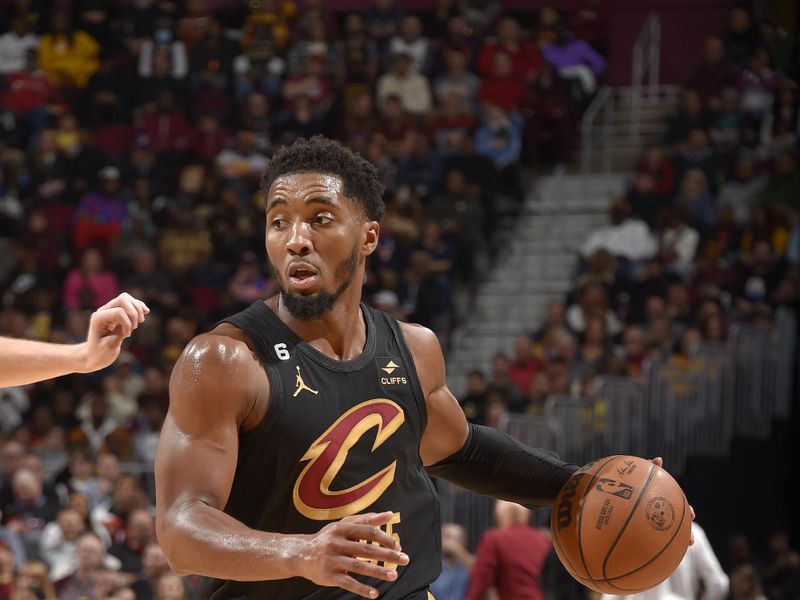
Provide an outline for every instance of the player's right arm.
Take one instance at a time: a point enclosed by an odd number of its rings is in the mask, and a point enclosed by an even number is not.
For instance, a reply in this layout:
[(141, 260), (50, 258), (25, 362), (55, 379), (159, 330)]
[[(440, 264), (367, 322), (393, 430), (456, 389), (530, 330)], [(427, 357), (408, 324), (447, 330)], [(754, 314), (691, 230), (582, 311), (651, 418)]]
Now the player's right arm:
[(163, 428), (155, 462), (157, 527), (159, 541), (172, 568), (181, 575), (191, 573), (222, 579), (244, 581), (272, 580), (300, 576), (324, 586), (337, 586), (364, 597), (377, 597), (376, 590), (355, 580), (350, 574), (359, 574), (391, 581), (397, 573), (356, 558), (366, 557), (389, 563), (406, 564), (408, 560), (391, 536), (380, 530), (380, 526), (391, 521), (392, 513), (357, 515), (329, 524), (313, 535), (287, 535), (254, 530), (223, 512), (230, 493), (237, 462), (239, 429), (252, 418), (254, 406), (263, 406), (269, 393), (269, 383), (265, 373), (245, 343), (230, 336), (208, 333), (197, 337), (189, 344), (176, 364), (170, 382), (170, 408)]
[(126, 293), (122, 293), (95, 311), (91, 317), (86, 341), (78, 344), (60, 344), (23, 339), (0, 337), (0, 387), (20, 386), (73, 373), (89, 373), (106, 367), (113, 363), (119, 355), (123, 341), (143, 322), (150, 309), (141, 301)]

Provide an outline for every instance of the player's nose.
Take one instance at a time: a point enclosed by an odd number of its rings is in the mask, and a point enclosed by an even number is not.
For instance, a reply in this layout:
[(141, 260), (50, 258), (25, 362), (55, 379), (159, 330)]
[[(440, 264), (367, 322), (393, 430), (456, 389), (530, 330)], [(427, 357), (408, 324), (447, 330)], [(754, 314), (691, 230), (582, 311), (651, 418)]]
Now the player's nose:
[(308, 224), (303, 222), (295, 222), (291, 227), (289, 238), (286, 243), (286, 247), (290, 254), (301, 256), (305, 256), (311, 252), (312, 247), (308, 229)]

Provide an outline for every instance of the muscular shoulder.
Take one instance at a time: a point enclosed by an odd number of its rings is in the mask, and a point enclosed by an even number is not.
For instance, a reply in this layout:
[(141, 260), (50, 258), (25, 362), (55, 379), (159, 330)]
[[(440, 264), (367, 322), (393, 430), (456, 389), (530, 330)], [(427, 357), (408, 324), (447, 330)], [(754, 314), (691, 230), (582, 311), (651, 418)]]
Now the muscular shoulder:
[(438, 338), (434, 332), (428, 328), (415, 323), (399, 322), (399, 325), (409, 349), (415, 354), (418, 352), (423, 353), (429, 352), (442, 354)]
[(427, 327), (411, 323), (400, 323), (400, 327), (407, 345), (413, 357), (422, 388), (426, 395), (445, 384), (445, 363), (439, 340), (435, 333)]
[(243, 423), (253, 409), (259, 398), (268, 396), (268, 381), (244, 333), (231, 325), (221, 325), (210, 332), (198, 335), (188, 343), (174, 367), (170, 381), (170, 410), (193, 420), (209, 416), (213, 418), (235, 418), (239, 424)]

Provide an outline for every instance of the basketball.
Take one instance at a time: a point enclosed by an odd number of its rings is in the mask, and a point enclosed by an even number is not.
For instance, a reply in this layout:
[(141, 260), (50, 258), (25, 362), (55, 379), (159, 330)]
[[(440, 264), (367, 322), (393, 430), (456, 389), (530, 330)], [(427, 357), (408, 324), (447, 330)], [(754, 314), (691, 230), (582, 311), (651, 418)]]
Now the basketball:
[(602, 593), (625, 595), (644, 591), (664, 581), (679, 565), (689, 545), (691, 536), (691, 516), (689, 504), (681, 488), (669, 474), (648, 460), (632, 456), (610, 456), (585, 465), (574, 474), (563, 487), (555, 501), (551, 518), (551, 530), (555, 551), (569, 573), (586, 587)]

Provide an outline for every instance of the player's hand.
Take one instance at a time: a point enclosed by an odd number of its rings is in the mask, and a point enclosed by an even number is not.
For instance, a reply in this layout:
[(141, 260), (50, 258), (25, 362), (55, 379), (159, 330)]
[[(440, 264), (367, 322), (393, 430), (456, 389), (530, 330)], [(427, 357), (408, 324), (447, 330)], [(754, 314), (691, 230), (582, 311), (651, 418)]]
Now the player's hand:
[[(379, 595), (376, 589), (354, 579), (350, 574), (357, 574), (387, 581), (394, 581), (397, 577), (397, 571), (375, 563), (407, 565), (409, 561), (408, 556), (402, 553), (399, 543), (379, 527), (392, 521), (392, 512), (355, 515), (327, 525), (316, 534), (309, 537), (308, 543), (301, 553), (301, 575), (318, 585), (325, 586), (335, 586), (366, 598), (375, 598)], [(372, 563), (362, 559), (371, 559)]]
[(86, 341), (80, 346), (81, 362), (80, 372), (92, 372), (108, 366), (115, 361), (120, 352), (122, 342), (143, 322), (150, 309), (141, 301), (127, 293), (123, 293), (99, 308), (92, 314)]
[[(659, 468), (663, 468), (663, 459), (660, 457), (656, 457), (650, 460)], [(695, 511), (691, 505), (689, 507), (692, 521), (694, 521), (696, 517)], [(694, 545), (694, 537), (691, 533), (690, 541), (690, 545)]]

